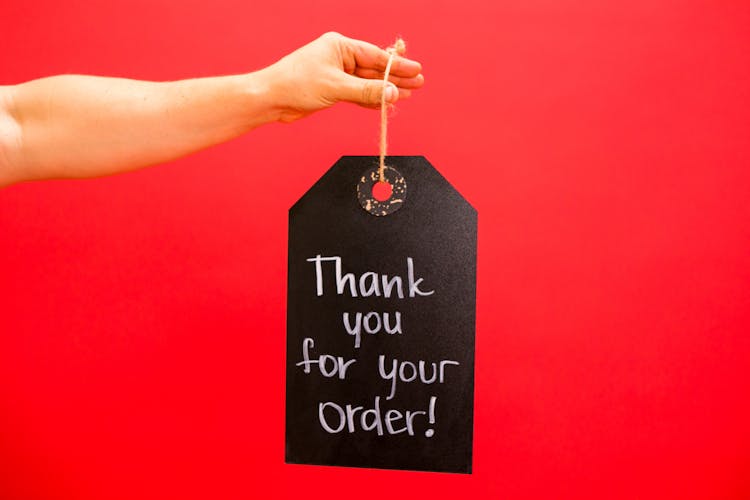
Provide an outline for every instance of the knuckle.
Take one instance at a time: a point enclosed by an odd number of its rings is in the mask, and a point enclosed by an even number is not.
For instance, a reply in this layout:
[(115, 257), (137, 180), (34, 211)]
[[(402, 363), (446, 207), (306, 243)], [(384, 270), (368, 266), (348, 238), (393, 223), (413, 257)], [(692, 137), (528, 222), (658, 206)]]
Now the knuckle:
[(322, 39), (325, 39), (334, 41), (339, 40), (343, 38), (343, 35), (335, 31), (328, 31), (321, 36)]
[(370, 105), (375, 103), (376, 99), (375, 90), (372, 84), (368, 83), (362, 87), (361, 103), (368, 104)]

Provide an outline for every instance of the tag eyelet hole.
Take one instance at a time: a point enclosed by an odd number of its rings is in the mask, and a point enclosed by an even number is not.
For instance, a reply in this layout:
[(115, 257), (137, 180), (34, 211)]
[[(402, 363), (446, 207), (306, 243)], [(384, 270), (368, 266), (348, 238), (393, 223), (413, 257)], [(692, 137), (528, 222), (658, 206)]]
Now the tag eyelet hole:
[(391, 198), (393, 191), (393, 186), (389, 183), (385, 181), (378, 181), (373, 185), (372, 192), (372, 197), (381, 202), (384, 202)]

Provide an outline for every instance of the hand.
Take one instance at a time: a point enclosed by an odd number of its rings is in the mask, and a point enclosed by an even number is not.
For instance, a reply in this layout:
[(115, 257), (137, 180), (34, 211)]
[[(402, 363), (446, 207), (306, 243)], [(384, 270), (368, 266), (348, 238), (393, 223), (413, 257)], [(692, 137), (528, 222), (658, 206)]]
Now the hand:
[[(380, 108), (383, 88), (383, 76), (390, 55), (387, 51), (369, 43), (348, 38), (333, 32), (324, 35), (283, 58), (263, 71), (266, 75), (272, 99), (277, 104), (281, 122), (291, 122), (341, 101), (346, 101), (372, 108)], [(420, 63), (402, 57), (403, 48), (394, 58), (389, 75), (389, 83), (385, 88), (386, 102), (390, 104), (410, 96), (412, 90), (421, 87), (424, 82)]]

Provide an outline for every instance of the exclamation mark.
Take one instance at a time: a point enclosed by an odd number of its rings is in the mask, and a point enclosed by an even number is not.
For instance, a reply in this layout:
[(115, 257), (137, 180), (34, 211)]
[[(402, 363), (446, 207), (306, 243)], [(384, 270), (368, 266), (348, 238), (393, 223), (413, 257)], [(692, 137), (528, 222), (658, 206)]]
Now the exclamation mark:
[[(428, 413), (429, 424), (434, 425), (435, 423), (435, 412), (436, 396), (431, 396)], [(425, 430), (425, 437), (432, 437), (434, 434), (434, 430), (432, 428)]]

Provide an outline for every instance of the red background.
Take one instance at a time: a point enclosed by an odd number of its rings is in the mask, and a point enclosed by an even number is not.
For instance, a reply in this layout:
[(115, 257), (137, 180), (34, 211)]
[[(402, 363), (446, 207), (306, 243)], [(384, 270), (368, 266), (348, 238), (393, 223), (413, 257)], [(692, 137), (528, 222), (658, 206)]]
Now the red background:
[(378, 113), (345, 104), (292, 125), (269, 125), (235, 141), (163, 166), (112, 178), (17, 185), (0, 192), (0, 499), (250, 498), (585, 498), (749, 498), (750, 486), (750, 6), (745, 1), (410, 1), (391, 3), (203, 1), (50, 2), (10, 0), (0, 8), (0, 84), (60, 73), (87, 73), (159, 80), (250, 71), (269, 63), (325, 31), (334, 30), (386, 46), (400, 33), (409, 41), (409, 53), (423, 63), (427, 84), (411, 101), (401, 103), (389, 127), (392, 154), (424, 154), (480, 212), (474, 475), (470, 476), (284, 465), (283, 460), (284, 351), (287, 210), (340, 155), (377, 153)]

